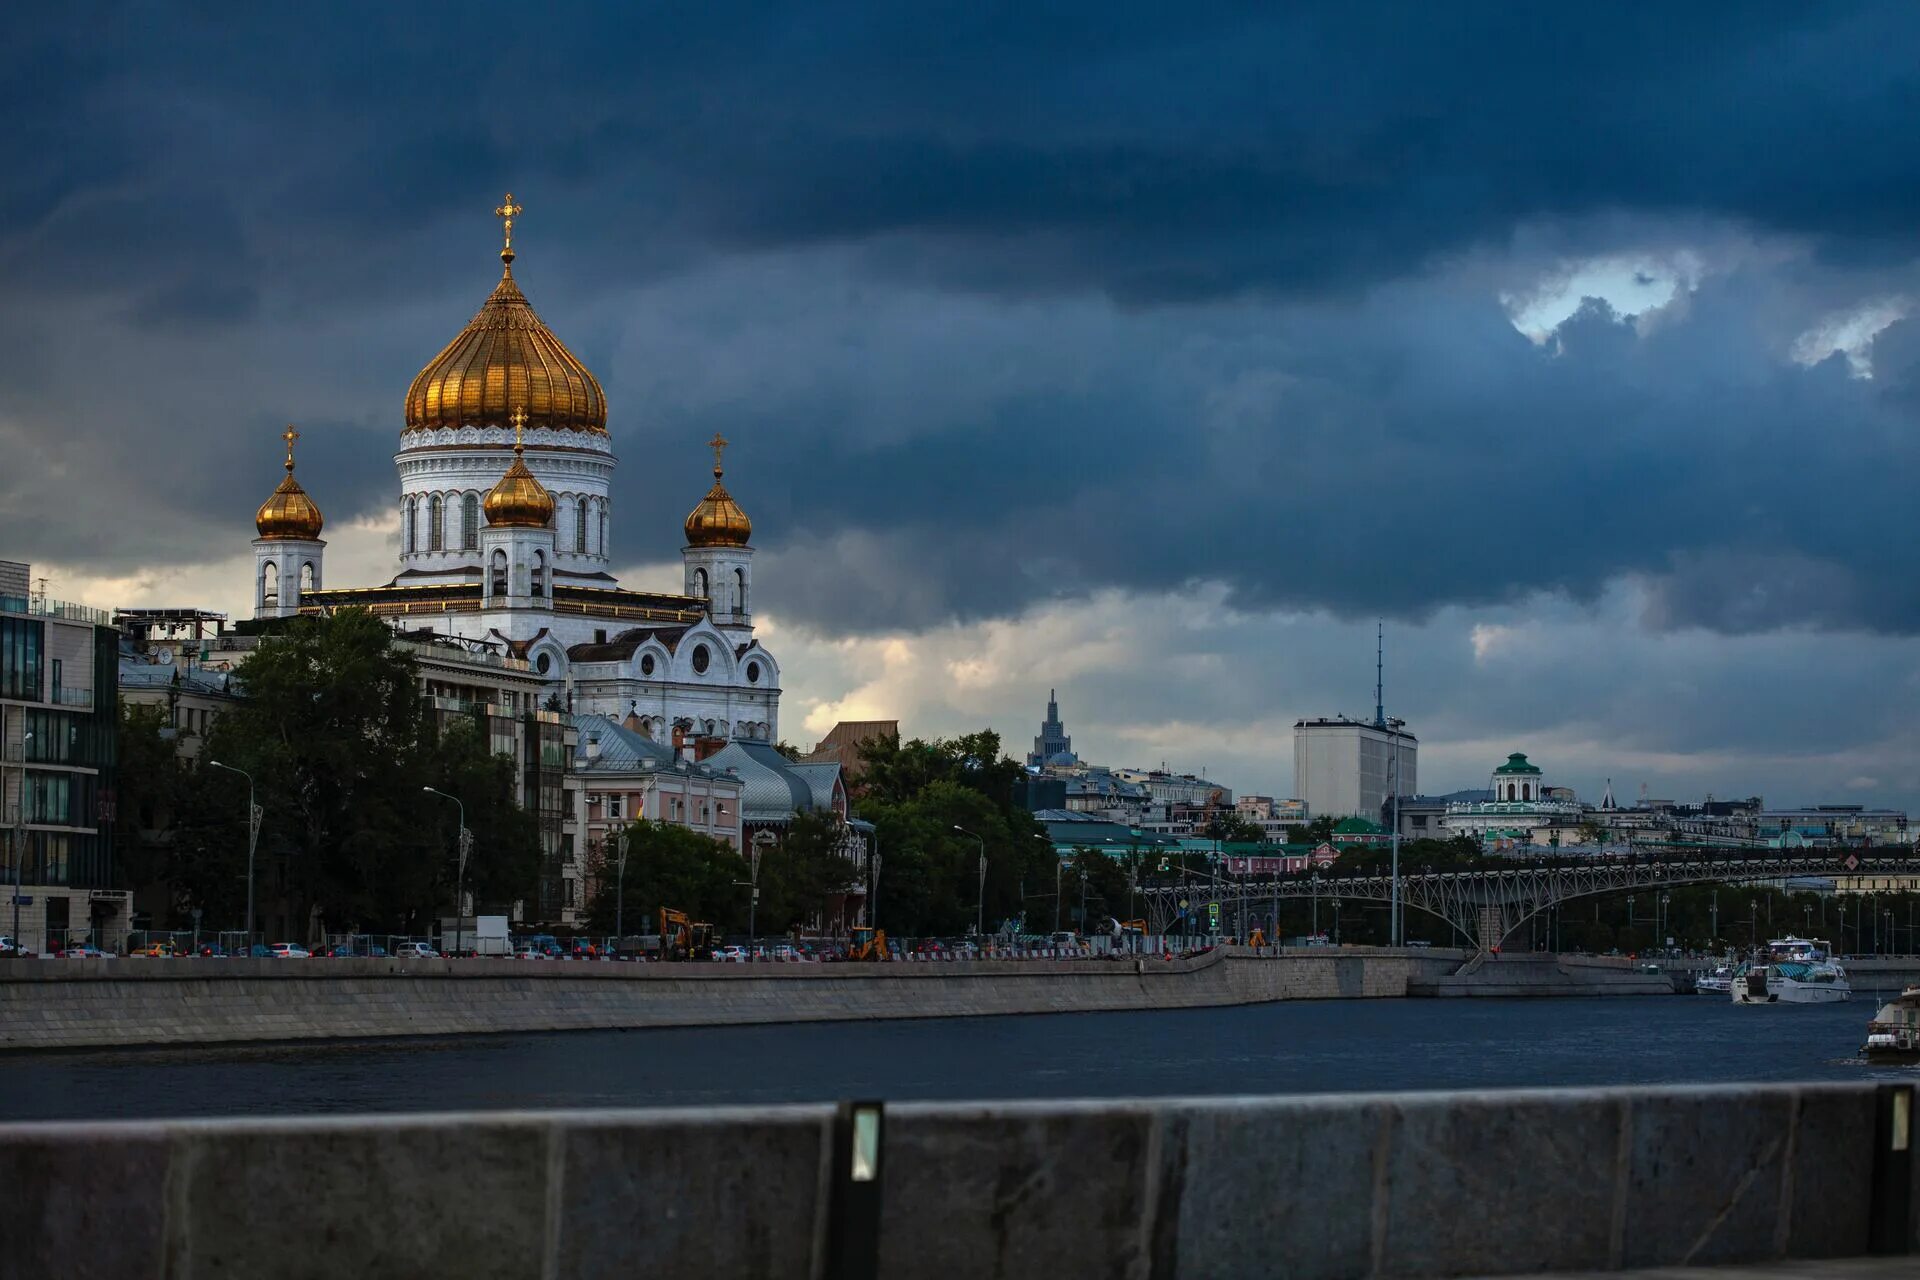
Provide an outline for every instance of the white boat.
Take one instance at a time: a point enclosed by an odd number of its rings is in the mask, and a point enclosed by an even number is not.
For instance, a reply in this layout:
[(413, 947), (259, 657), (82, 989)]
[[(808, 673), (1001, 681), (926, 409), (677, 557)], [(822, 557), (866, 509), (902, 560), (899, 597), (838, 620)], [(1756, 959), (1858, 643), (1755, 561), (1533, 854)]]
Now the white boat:
[(1789, 937), (1769, 942), (1766, 956), (1738, 968), (1733, 976), (1731, 996), (1735, 1003), (1829, 1003), (1851, 1000), (1851, 990), (1845, 971), (1831, 956), (1829, 945), (1821, 941)]
[(1729, 965), (1721, 965), (1711, 972), (1700, 974), (1696, 980), (1696, 994), (1711, 995), (1729, 995), (1732, 989), (1734, 969)]
[(1864, 1053), (1870, 1061), (1920, 1062), (1920, 986), (1912, 986), (1881, 1007), (1869, 1023)]

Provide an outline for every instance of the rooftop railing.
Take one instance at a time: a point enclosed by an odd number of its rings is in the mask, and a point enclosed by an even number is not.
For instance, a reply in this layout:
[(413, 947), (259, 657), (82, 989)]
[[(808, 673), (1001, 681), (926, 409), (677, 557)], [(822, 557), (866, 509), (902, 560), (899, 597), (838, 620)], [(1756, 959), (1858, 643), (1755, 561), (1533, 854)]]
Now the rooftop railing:
[(30, 596), (0, 595), (0, 612), (70, 620), (97, 625), (111, 625), (111, 616), (108, 611), (74, 603), (36, 595)]

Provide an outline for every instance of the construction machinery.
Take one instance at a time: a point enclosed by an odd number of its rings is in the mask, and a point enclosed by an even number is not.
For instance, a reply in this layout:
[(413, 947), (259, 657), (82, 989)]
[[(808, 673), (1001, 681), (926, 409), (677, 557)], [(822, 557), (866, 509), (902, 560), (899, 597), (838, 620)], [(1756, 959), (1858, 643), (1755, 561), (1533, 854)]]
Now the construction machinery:
[(890, 958), (887, 936), (883, 930), (867, 926), (856, 926), (851, 931), (851, 937), (847, 958), (851, 961), (883, 961)]
[(692, 921), (685, 912), (663, 906), (659, 909), (660, 927), (661, 959), (668, 961), (706, 961), (714, 959), (715, 927), (710, 923)]

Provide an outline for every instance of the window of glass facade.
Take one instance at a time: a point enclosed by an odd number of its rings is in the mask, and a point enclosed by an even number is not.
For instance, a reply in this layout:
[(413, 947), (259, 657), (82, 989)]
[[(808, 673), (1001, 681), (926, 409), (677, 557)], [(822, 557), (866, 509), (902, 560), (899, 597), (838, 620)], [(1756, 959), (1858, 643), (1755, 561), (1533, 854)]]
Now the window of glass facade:
[(0, 696), (37, 701), (42, 698), (42, 659), (44, 644), (44, 624), (37, 620), (9, 616), (0, 618)]

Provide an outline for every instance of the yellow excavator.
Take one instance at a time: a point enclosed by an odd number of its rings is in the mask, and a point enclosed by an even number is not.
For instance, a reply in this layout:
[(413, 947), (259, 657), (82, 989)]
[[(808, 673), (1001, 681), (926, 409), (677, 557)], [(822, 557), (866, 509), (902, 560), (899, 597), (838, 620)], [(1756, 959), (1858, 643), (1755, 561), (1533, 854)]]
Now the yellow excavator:
[(670, 961), (713, 960), (714, 926), (710, 923), (692, 921), (685, 912), (663, 906), (659, 910), (662, 960)]
[(882, 930), (867, 926), (856, 926), (851, 931), (851, 939), (847, 956), (849, 961), (883, 961), (890, 958), (886, 933)]

